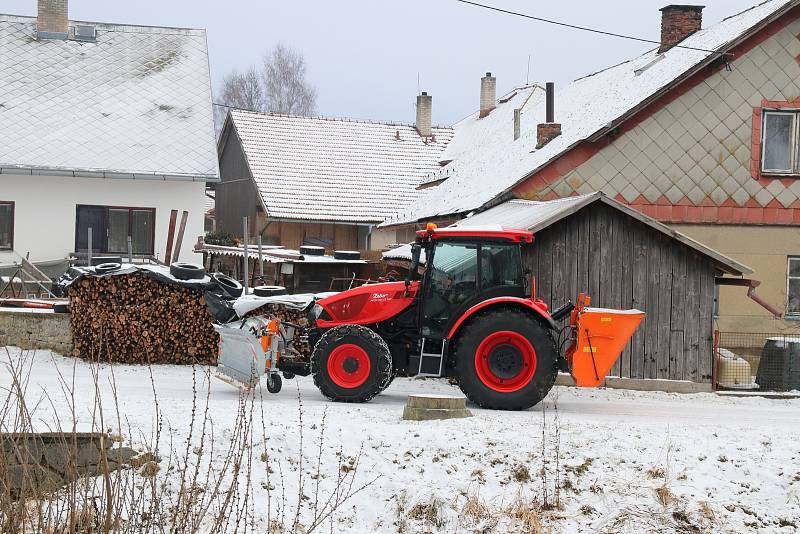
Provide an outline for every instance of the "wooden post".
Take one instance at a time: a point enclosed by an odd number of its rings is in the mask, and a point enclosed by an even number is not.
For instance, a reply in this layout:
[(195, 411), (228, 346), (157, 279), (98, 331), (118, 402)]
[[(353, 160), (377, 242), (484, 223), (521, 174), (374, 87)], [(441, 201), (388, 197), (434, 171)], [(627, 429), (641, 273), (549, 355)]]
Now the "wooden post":
[(168, 230), (166, 249), (164, 259), (165, 264), (169, 265), (171, 260), (173, 248), (173, 242), (177, 217), (177, 210), (171, 210), (170, 219)]
[(248, 217), (244, 216), (243, 219), (243, 249), (244, 254), (243, 269), (243, 285), (244, 287), (243, 294), (248, 295), (248, 266), (249, 259), (248, 248)]
[(178, 261), (184, 235), (186, 227), (188, 215), (188, 211), (183, 210), (181, 220), (173, 254), (172, 262), (176, 262)]
[(90, 226), (88, 229), (87, 256), (87, 266), (91, 268), (92, 260), (92, 229)]
[(260, 233), (257, 239), (258, 249), (259, 273), (262, 285), (264, 282), (264, 267), (263, 263), (262, 244), (262, 237)]

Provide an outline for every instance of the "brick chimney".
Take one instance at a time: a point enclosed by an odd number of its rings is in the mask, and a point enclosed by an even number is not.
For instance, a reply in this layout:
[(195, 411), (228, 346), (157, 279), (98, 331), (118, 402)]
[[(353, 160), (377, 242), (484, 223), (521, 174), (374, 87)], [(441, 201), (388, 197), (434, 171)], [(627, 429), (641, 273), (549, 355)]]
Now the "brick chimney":
[(546, 82), (546, 122), (537, 125), (537, 143), (536, 147), (538, 150), (557, 137), (561, 135), (561, 124), (555, 122), (554, 115), (554, 82)]
[(663, 53), (701, 29), (702, 25), (702, 11), (705, 6), (687, 5), (669, 5), (659, 10), (662, 14), (661, 43), (658, 53)]
[(487, 116), (496, 106), (496, 78), (492, 76), (490, 72), (487, 72), (485, 76), (481, 78), (480, 101), (480, 108), (479, 117), (482, 118)]
[(428, 95), (427, 92), (423, 92), (417, 96), (416, 105), (416, 128), (420, 136), (425, 137), (430, 137), (432, 134), (432, 96)]
[(37, 21), (37, 30), (38, 38), (43, 39), (64, 39), (68, 38), (69, 31), (68, 14), (68, 0), (38, 0)]

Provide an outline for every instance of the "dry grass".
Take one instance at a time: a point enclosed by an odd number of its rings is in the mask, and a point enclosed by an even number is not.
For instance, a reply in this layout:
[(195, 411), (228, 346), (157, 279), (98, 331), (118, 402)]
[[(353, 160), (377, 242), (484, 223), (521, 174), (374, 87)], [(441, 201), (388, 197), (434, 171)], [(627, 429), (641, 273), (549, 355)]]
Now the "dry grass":
[[(269, 457), (266, 452), (267, 421), (258, 392), (241, 393), (233, 423), (226, 431), (225, 446), (220, 447), (210, 410), (210, 389), (200, 391), (198, 378), (210, 379), (207, 369), (196, 367), (193, 372), (191, 416), (180, 429), (171, 428), (164, 421), (153, 376), (158, 370), (150, 367), (153, 396), (148, 406), (157, 424), (152, 436), (142, 437), (148, 452), (138, 457), (132, 466), (111, 472), (104, 460), (104, 468), (98, 477), (79, 479), (50, 494), (35, 493), (19, 501), (11, 494), (7, 471), (0, 468), (0, 532), (7, 534), (137, 534), (141, 533), (174, 534), (220, 534), (262, 531), (291, 534), (309, 533), (329, 527), (334, 531), (334, 513), (377, 479), (357, 484), (361, 452), (349, 457), (338, 451), (339, 463), (333, 473), (322, 472), (325, 437), (325, 416), (319, 426), (315, 465), (311, 466), (313, 485), (304, 480), (302, 404), (298, 398), (300, 446), (296, 485), (299, 489), (294, 503), (284, 492), (287, 485), (280, 462)], [(3, 392), (5, 398), (0, 404), (0, 433), (32, 432), (43, 423), (35, 411), (42, 405), (58, 416), (47, 430), (67, 433), (75, 431), (79, 423), (78, 411), (91, 413), (91, 422), (82, 421), (81, 431), (106, 432), (112, 425), (131, 437), (137, 430), (126, 426), (124, 415), (116, 411), (109, 413), (108, 406), (119, 407), (113, 365), (104, 364), (101, 379), (101, 365), (89, 363), (94, 385), (93, 405), (78, 404), (74, 387), (78, 363), (74, 364), (71, 377), (59, 375), (61, 391), (49, 391), (32, 404), (27, 391), (33, 362), (30, 352), (14, 358), (6, 348), (0, 366), (11, 376), (11, 387)], [(257, 481), (253, 468), (257, 459), (266, 463), (266, 483)], [(268, 491), (266, 501), (253, 502), (255, 483)], [(111, 396), (101, 394), (100, 380), (106, 380), (105, 373), (110, 373)], [(322, 477), (332, 481), (332, 489), (323, 492), (319, 482)], [(173, 436), (182, 434), (181, 442), (173, 442)], [(148, 409), (146, 399), (140, 399), (143, 409)], [(279, 481), (270, 480), (277, 469)]]

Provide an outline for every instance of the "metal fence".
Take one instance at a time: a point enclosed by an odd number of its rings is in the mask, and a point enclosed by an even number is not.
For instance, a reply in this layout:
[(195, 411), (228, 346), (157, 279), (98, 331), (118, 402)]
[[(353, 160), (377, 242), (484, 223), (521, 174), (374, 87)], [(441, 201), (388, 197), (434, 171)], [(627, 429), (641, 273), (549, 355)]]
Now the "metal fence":
[(714, 385), (716, 389), (725, 390), (775, 391), (800, 391), (800, 334), (767, 333), (715, 332)]

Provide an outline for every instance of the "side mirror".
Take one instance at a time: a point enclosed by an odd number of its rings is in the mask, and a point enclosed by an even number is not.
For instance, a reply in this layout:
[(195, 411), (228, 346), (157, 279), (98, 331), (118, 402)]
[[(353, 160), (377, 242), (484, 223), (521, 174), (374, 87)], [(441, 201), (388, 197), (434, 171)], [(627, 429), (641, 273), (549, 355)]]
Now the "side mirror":
[(411, 282), (417, 271), (419, 266), (422, 247), (419, 242), (412, 243), (412, 255), (410, 269), (408, 274), (405, 279), (406, 294), (407, 294), (411, 284)]

